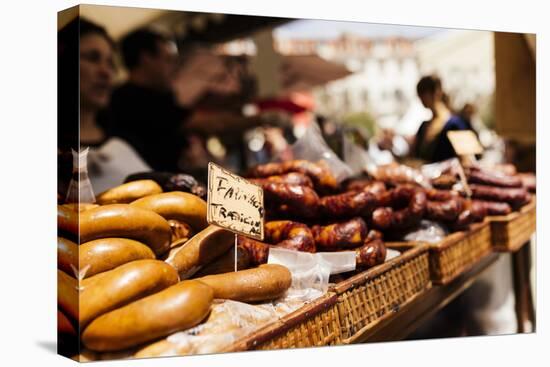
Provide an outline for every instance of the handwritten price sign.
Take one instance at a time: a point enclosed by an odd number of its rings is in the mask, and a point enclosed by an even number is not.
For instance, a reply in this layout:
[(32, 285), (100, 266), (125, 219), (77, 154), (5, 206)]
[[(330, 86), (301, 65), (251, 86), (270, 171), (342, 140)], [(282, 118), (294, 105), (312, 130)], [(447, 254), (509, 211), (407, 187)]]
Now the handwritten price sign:
[(258, 186), (250, 183), (243, 178), (234, 174), (211, 162), (208, 164), (208, 178), (207, 221), (212, 224), (222, 227), (236, 233), (260, 240), (263, 240), (264, 234), (264, 211), (263, 190)]
[(472, 155), (479, 154), (483, 153), (483, 148), (474, 132), (470, 130), (461, 130), (459, 131), (451, 131), (447, 132), (447, 136), (457, 155), (461, 156), (468, 155)]

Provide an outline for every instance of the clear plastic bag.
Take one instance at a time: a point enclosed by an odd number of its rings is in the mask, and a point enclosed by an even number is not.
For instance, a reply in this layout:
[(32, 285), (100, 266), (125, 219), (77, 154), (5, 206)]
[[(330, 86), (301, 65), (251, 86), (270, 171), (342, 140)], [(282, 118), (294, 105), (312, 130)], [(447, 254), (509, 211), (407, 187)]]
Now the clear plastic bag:
[(316, 122), (312, 122), (307, 128), (304, 133), (291, 147), (293, 159), (301, 159), (308, 160), (312, 162), (322, 161), (326, 162), (330, 170), (338, 182), (339, 183), (350, 177), (353, 173), (351, 168), (342, 161), (327, 144), (322, 135), (320, 128)]
[(408, 241), (416, 242), (437, 243), (441, 241), (448, 235), (449, 231), (441, 224), (433, 221), (427, 220), (422, 220), (417, 228), (403, 236), (403, 240)]
[(288, 293), (293, 295), (294, 298), (300, 297), (305, 301), (311, 298), (310, 294), (324, 293), (328, 290), (329, 278), (331, 274), (336, 274), (355, 270), (356, 264), (356, 255), (354, 251), (344, 251), (332, 253), (313, 253), (303, 252), (280, 248), (271, 248), (269, 252), (268, 263), (280, 264), (288, 268), (292, 275), (292, 284)]
[(446, 160), (421, 166), (421, 173), (429, 179), (435, 179), (439, 177), (444, 174), (458, 175), (462, 167), (458, 158), (452, 158)]
[(386, 255), (385, 262), (397, 257), (400, 256), (401, 253), (399, 251), (392, 249), (387, 248), (386, 251)]
[(459, 159), (457, 158), (452, 158), (443, 161), (430, 164), (422, 165), (421, 170), (422, 174), (431, 182), (440, 178), (444, 175), (452, 176), (456, 178), (456, 183), (452, 184), (452, 189), (461, 192), (465, 192), (469, 197), (471, 193), (469, 189), (464, 171)]
[(372, 161), (371, 164), (376, 165), (384, 165), (393, 163), (396, 160), (391, 152), (392, 151), (380, 149), (378, 142), (376, 138), (371, 138), (369, 142), (369, 147), (368, 152), (370, 157)]
[(278, 319), (278, 316), (272, 309), (230, 300), (218, 300), (212, 305), (212, 309), (206, 321), (199, 325), (185, 331), (175, 333), (160, 341), (144, 348), (137, 352), (135, 356), (140, 357), (186, 355), (214, 353), (222, 351), (241, 338), (259, 328)]
[(89, 148), (86, 148), (79, 151), (72, 150), (73, 160), (72, 178), (71, 178), (67, 192), (65, 203), (95, 203), (95, 196), (88, 174), (87, 161)]
[(345, 163), (350, 169), (353, 176), (357, 176), (367, 171), (367, 166), (375, 164), (374, 163), (368, 152), (356, 144), (344, 134), (343, 141), (343, 158)]

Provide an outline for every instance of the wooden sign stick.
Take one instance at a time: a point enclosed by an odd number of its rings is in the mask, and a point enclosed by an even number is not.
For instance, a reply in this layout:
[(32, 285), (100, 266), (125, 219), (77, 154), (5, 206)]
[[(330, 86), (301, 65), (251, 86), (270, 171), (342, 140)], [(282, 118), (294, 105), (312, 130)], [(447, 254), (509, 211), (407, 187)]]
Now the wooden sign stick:
[(237, 264), (238, 259), (237, 248), (238, 236), (235, 232), (234, 237), (235, 237), (234, 248), (234, 271), (236, 272), (238, 271)]

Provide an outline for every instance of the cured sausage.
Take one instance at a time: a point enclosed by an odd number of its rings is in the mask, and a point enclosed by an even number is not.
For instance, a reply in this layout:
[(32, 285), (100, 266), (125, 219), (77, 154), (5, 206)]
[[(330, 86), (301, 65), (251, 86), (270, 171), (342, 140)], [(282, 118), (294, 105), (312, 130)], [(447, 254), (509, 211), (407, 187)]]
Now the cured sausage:
[(153, 211), (126, 204), (112, 204), (102, 206), (80, 213), (80, 239), (81, 243), (101, 238), (116, 237), (120, 237), (132, 239), (142, 242), (151, 248), (156, 255), (160, 255), (168, 251), (170, 247), (171, 233), (170, 225), (163, 217)]
[(437, 221), (451, 222), (457, 219), (462, 210), (462, 199), (452, 194), (449, 194), (445, 191), (440, 191), (434, 194), (433, 190), (431, 194), (427, 194), (429, 199), (426, 206), (426, 218)]
[(79, 265), (79, 248), (77, 244), (71, 241), (61, 237), (58, 237), (58, 248), (57, 253), (58, 269), (59, 269), (70, 275), (77, 276)]
[(62, 206), (67, 208), (78, 212), (82, 212), (91, 209), (98, 207), (99, 205), (91, 203), (65, 203), (67, 204), (62, 204)]
[(517, 188), (522, 187), (522, 182), (520, 178), (516, 176), (512, 176), (484, 171), (478, 170), (470, 170), (467, 179), (469, 183), (508, 188)]
[(202, 267), (212, 262), (213, 260), (227, 252), (234, 244), (234, 233), (212, 225), (198, 233), (180, 247), (171, 252), (166, 262), (174, 267), (178, 272), (181, 279), (187, 279), (195, 273)]
[(74, 320), (78, 320), (79, 310), (79, 298), (78, 283), (77, 279), (68, 275), (64, 272), (58, 269), (57, 274), (57, 287), (58, 307), (68, 316)]
[(380, 196), (367, 191), (351, 191), (346, 193), (322, 197), (320, 201), (320, 209), (323, 215), (329, 218), (342, 218), (360, 216), (368, 216), (378, 206), (381, 199)]
[(306, 186), (294, 185), (282, 183), (270, 182), (262, 185), (266, 202), (271, 202), (271, 206), (275, 206), (276, 210), (281, 213), (291, 214), (295, 216), (306, 218), (313, 218), (318, 215), (319, 207), (319, 198), (316, 192), (312, 189)]
[(83, 287), (80, 293), (80, 316), (79, 320), (81, 327), (100, 315), (149, 295), (160, 291), (178, 282), (179, 280), (177, 273), (173, 267), (162, 261), (156, 260), (138, 260), (120, 266), (107, 272), (96, 275), (100, 279), (94, 280), (90, 277), (87, 285)]
[(365, 243), (376, 239), (381, 240), (383, 240), (383, 236), (382, 232), (379, 231), (374, 229), (369, 230), (369, 231), (365, 240)]
[(418, 224), (425, 214), (427, 203), (426, 193), (422, 190), (407, 186), (400, 186), (390, 191), (391, 207), (383, 207), (375, 209), (372, 215), (372, 221), (374, 226), (380, 229), (404, 229), (412, 227)]
[(165, 192), (176, 191), (188, 192), (192, 194), (196, 195), (202, 199), (206, 199), (206, 187), (198, 182), (195, 178), (187, 174), (157, 171), (152, 172), (141, 172), (132, 174), (126, 177), (124, 183), (133, 181), (146, 179), (153, 180), (159, 184)]
[(338, 183), (336, 179), (332, 174), (328, 166), (325, 161), (312, 162), (305, 160), (293, 160), (280, 163), (270, 163), (256, 166), (250, 170), (249, 175), (251, 177), (267, 177), (276, 175), (280, 175), (291, 172), (298, 172), (309, 176), (313, 182), (316, 189), (322, 191), (331, 191), (337, 189)]
[(104, 238), (87, 242), (81, 245), (78, 249), (80, 262), (79, 275), (82, 279), (90, 277), (103, 272), (111, 270), (123, 264), (138, 260), (149, 259), (154, 259), (155, 255), (149, 247), (140, 242), (134, 240), (123, 238)]
[(286, 174), (266, 177), (264, 178), (251, 178), (247, 180), (250, 182), (262, 186), (268, 183), (284, 183), (292, 185), (298, 185), (313, 188), (313, 184), (311, 179), (306, 175), (301, 173), (295, 172), (291, 172)]
[(79, 212), (73, 209), (73, 207), (64, 205), (57, 205), (57, 212), (58, 230), (64, 234), (69, 234), (73, 236), (78, 236), (79, 220)]
[(388, 229), (392, 226), (392, 222), (394, 213), (393, 209), (390, 207), (380, 207), (375, 210), (372, 214), (372, 221), (373, 225), (382, 230)]
[(529, 192), (534, 193), (536, 192), (536, 176), (532, 173), (518, 173), (517, 176), (521, 179), (523, 187), (527, 189)]
[(421, 185), (425, 185), (427, 180), (419, 170), (405, 165), (394, 163), (377, 166), (374, 170), (369, 170), (369, 174), (378, 180), (394, 186), (400, 184)]
[(256, 268), (215, 275), (211, 275), (195, 279), (210, 286), (214, 291), (214, 298), (225, 299), (229, 299), (242, 302), (254, 302), (272, 300), (281, 297), (291, 285), (291, 273), (286, 267), (276, 264), (265, 264)]
[(138, 180), (123, 184), (105, 191), (97, 196), (96, 200), (100, 205), (123, 203), (129, 203), (145, 196), (161, 193), (162, 189), (154, 180)]
[(386, 256), (386, 248), (383, 242), (379, 239), (375, 239), (365, 243), (362, 247), (356, 250), (356, 267), (363, 269), (369, 268), (384, 263)]
[(246, 251), (250, 260), (250, 265), (255, 266), (267, 263), (269, 254), (269, 250), (270, 246), (268, 244), (243, 236), (238, 235), (238, 247)]
[(171, 230), (171, 248), (175, 247), (174, 246), (174, 242), (178, 241), (178, 243), (182, 243), (182, 240), (191, 238), (193, 232), (191, 227), (186, 223), (178, 220), (170, 219), (168, 222), (170, 226)]
[(168, 192), (149, 196), (133, 201), (130, 205), (138, 208), (150, 210), (160, 215), (167, 220), (175, 220), (189, 224), (197, 232), (209, 226), (206, 219), (207, 203), (199, 197), (192, 194), (184, 192)]
[(59, 334), (67, 334), (71, 336), (76, 336), (76, 331), (74, 327), (68, 318), (62, 312), (58, 310), (57, 313), (57, 329)]
[(469, 185), (472, 192), (472, 198), (483, 200), (501, 202), (507, 202), (512, 208), (516, 209), (530, 202), (531, 196), (525, 188), (504, 188), (473, 184)]
[(310, 252), (315, 252), (316, 250), (315, 242), (311, 230), (304, 224), (286, 220), (282, 220), (280, 221), (273, 221), (265, 223), (265, 238), (266, 242), (276, 245), (280, 247), (299, 251)]
[(476, 207), (480, 207), (479, 211), (486, 211), (487, 215), (497, 216), (502, 215), (506, 215), (511, 214), (512, 210), (509, 204), (504, 202), (496, 202), (477, 200), (472, 200), (472, 206)]
[(187, 280), (176, 284), (159, 292), (102, 315), (91, 322), (84, 330), (82, 334), (82, 341), (87, 348), (97, 351), (116, 351), (136, 346), (197, 325), (208, 315), (213, 299), (213, 291), (211, 287), (199, 281)]
[(331, 250), (360, 247), (366, 239), (367, 233), (367, 226), (364, 220), (359, 217), (343, 222), (335, 223), (325, 226), (316, 225), (312, 227), (312, 230), (316, 246), (320, 249), (327, 250)]
[(350, 181), (346, 183), (345, 187), (345, 191), (366, 191), (370, 192), (374, 194), (378, 194), (386, 191), (386, 186), (383, 182), (379, 181), (374, 181), (370, 179), (356, 179)]
[(478, 205), (474, 205), (472, 200), (466, 199), (462, 199), (462, 210), (455, 222), (450, 225), (456, 230), (460, 230), (467, 229), (470, 224), (477, 222), (481, 222), (487, 215), (487, 210), (484, 206)]

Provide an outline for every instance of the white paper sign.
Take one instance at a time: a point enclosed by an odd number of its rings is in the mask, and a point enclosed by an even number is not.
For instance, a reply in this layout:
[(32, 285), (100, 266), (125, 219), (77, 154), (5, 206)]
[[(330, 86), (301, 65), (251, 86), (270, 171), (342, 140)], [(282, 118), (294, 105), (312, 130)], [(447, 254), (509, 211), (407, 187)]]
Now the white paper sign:
[(461, 156), (468, 155), (472, 155), (479, 154), (483, 153), (483, 148), (474, 132), (470, 130), (461, 130), (457, 131), (451, 131), (447, 132), (447, 136), (453, 147), (457, 155)]
[(210, 162), (208, 166), (208, 187), (207, 210), (207, 221), (211, 224), (219, 226), (236, 233), (259, 240), (263, 240), (264, 236), (264, 209), (263, 192), (262, 188), (249, 182), (243, 178), (232, 173), (215, 164)]

